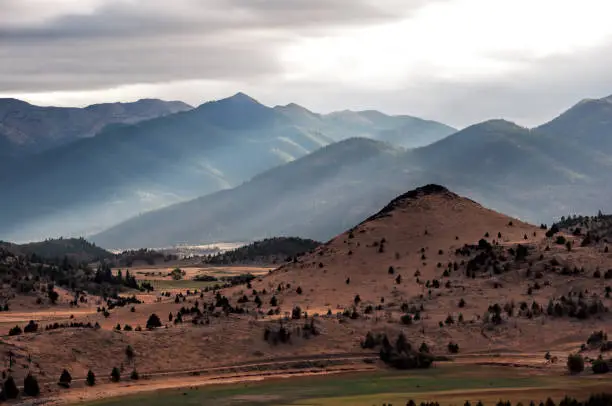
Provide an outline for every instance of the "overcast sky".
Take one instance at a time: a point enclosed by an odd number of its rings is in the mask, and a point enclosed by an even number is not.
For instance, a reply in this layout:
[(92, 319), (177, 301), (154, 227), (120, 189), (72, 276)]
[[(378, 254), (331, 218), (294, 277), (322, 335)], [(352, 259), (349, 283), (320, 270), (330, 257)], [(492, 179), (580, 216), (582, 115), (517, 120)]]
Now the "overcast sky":
[(528, 127), (548, 120), (583, 98), (597, 98), (612, 94), (612, 0), (158, 0), (0, 0), (0, 96), (21, 98), (41, 105), (83, 105), (106, 101), (129, 101), (145, 97), (183, 100), (194, 105), (243, 91), (267, 105), (297, 103), (318, 112), (346, 109), (375, 109), (394, 114), (408, 114), (434, 119), (460, 127), (491, 118), (506, 118)]

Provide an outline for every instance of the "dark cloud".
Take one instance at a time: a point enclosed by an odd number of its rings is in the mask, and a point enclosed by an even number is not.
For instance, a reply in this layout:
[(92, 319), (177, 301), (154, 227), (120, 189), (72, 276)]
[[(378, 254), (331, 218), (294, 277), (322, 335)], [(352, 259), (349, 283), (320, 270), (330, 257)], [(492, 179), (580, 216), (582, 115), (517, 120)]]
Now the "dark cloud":
[[(342, 26), (363, 25), (400, 18), (401, 14), (390, 12), (364, 0), (351, 0), (350, 7), (345, 0), (175, 0), (171, 2), (155, 0), (138, 1), (108, 0), (91, 13), (65, 14), (40, 22), (0, 26), (0, 55), (5, 63), (0, 65), (0, 92), (39, 92), (43, 91), (97, 89), (135, 83), (150, 83), (196, 79), (220, 80), (235, 79), (253, 80), (264, 75), (276, 75), (281, 70), (275, 52), (281, 46), (299, 35), (314, 35)], [(12, 13), (16, 21), (26, 9), (22, 4), (13, 0), (1, 6), (4, 11)]]

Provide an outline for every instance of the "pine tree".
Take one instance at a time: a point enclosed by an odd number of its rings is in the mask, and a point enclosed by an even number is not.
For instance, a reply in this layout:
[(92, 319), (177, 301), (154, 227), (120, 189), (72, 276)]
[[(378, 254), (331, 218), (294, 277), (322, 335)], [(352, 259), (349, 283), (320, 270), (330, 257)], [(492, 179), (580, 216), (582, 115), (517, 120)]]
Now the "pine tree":
[(146, 324), (147, 329), (151, 329), (162, 326), (161, 320), (159, 318), (156, 314), (151, 314)]
[(7, 399), (13, 399), (17, 398), (19, 394), (19, 390), (12, 376), (8, 376), (6, 380), (3, 385), (3, 391), (2, 391), (4, 395)]
[(114, 367), (111, 373), (111, 381), (114, 382), (119, 382), (120, 380), (120, 372), (118, 368), (116, 367)]
[(86, 381), (87, 385), (90, 386), (94, 386), (96, 382), (96, 378), (95, 375), (92, 370), (89, 370), (87, 374)]
[(72, 380), (72, 378), (69, 372), (65, 369), (64, 369), (59, 379), (59, 385), (66, 388), (69, 388)]
[(40, 388), (37, 379), (30, 373), (28, 373), (24, 380), (24, 393), (28, 396), (38, 396), (40, 393)]

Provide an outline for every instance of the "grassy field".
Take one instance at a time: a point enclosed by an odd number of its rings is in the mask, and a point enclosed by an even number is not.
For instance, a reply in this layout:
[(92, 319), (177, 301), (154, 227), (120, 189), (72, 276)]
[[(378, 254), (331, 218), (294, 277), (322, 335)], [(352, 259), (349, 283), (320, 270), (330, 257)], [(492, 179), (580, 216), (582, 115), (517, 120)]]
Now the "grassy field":
[(404, 405), (409, 398), (418, 402), (430, 400), (438, 401), (442, 404), (463, 404), (467, 399), (475, 403), (480, 399), (486, 404), (493, 404), (502, 398), (514, 401), (545, 400), (548, 396), (558, 400), (567, 394), (578, 397), (587, 397), (590, 393), (599, 392), (610, 386), (609, 382), (585, 378), (535, 375), (525, 371), (488, 367), (470, 367), (468, 372), (456, 367), (437, 368), (426, 371), (368, 373), (280, 379), (251, 383), (210, 386), (188, 389), (162, 391), (127, 397), (109, 399), (88, 404), (92, 406), (123, 406), (145, 404), (150, 406), (201, 405), (318, 405), (326, 406), (345, 405), (365, 406), (386, 404)]

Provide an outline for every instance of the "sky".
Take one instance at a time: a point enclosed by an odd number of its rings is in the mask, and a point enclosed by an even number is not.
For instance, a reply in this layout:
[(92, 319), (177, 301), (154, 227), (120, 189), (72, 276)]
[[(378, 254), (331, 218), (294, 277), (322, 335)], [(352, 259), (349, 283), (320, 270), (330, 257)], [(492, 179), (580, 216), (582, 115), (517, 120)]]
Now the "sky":
[(243, 91), (266, 105), (297, 103), (315, 111), (375, 109), (391, 114), (408, 114), (441, 121), (460, 128), (490, 118), (505, 118), (529, 127), (548, 121), (583, 98), (601, 98), (612, 94), (612, 53), (612, 0), (163, 0), (0, 0), (0, 97), (16, 97), (40, 105), (80, 106), (108, 101), (129, 101), (150, 97), (179, 100), (195, 105)]

